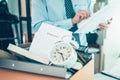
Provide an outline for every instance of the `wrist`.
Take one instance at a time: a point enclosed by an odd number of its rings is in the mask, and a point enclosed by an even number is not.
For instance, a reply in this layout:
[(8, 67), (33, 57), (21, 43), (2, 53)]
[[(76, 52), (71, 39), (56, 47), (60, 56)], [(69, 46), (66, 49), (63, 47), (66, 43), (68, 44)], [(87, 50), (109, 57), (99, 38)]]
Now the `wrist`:
[(72, 23), (73, 25), (77, 23), (76, 22), (73, 18), (72, 20)]

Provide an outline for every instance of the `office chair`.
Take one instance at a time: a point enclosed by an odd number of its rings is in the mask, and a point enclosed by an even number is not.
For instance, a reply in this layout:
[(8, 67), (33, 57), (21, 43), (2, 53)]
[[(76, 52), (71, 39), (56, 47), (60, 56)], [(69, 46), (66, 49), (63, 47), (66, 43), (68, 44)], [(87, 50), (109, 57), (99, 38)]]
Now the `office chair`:
[[(19, 40), (18, 41), (18, 44), (20, 42), (19, 35), (18, 26), (17, 25), (19, 22), (18, 18), (16, 18), (18, 17), (10, 13), (9, 12), (6, 0), (1, 0), (0, 3), (0, 49), (4, 49), (3, 50), (7, 51), (7, 47), (9, 43), (15, 44), (15, 39)], [(14, 37), (14, 33), (12, 27), (13, 23), (15, 28), (16, 33), (16, 37)]]

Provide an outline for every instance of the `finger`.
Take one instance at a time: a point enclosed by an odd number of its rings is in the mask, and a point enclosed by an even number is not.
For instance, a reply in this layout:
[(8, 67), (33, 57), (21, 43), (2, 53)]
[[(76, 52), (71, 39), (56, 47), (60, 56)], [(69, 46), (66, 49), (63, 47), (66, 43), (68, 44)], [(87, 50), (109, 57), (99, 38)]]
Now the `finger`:
[(86, 18), (90, 17), (90, 13), (86, 11), (85, 14), (86, 14)]
[(80, 20), (83, 20), (85, 17), (86, 16), (81, 13), (78, 13), (78, 16)]
[(100, 23), (99, 26), (104, 26), (108, 24), (105, 23)]
[(81, 12), (84, 17), (85, 18), (91, 17), (90, 16), (90, 15), (88, 11), (84, 10), (80, 11), (80, 14)]
[(108, 25), (104, 23), (100, 23), (102, 24), (99, 24), (99, 28), (102, 29), (107, 29), (108, 27)]
[(79, 16), (83, 19), (87, 18), (88, 15), (85, 10), (79, 10), (78, 12)]
[(80, 15), (80, 19), (85, 19), (89, 17), (85, 14), (85, 13), (81, 13)]
[(111, 17), (108, 21), (107, 19), (107, 24), (111, 24), (112, 20), (112, 19)]

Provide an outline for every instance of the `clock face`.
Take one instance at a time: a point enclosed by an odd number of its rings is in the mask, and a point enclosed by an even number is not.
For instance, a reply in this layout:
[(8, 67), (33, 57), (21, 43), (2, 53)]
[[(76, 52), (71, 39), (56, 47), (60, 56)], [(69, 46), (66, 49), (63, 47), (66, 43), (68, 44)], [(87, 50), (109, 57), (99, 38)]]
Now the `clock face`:
[(71, 57), (72, 50), (70, 46), (71, 45), (69, 45), (65, 43), (59, 43), (61, 44), (56, 44), (53, 49), (52, 52), (51, 57), (52, 61), (56, 62), (57, 63), (61, 63), (69, 59), (70, 55)]

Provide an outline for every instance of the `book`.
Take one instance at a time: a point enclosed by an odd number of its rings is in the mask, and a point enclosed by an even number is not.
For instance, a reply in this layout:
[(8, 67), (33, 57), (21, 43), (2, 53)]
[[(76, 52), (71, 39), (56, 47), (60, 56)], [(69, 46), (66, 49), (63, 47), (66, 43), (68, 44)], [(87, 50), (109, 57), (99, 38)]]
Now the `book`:
[(20, 71), (30, 73), (38, 74), (50, 76), (61, 78), (65, 78), (67, 73), (67, 69), (62, 67), (53, 66), (40, 64), (36, 63), (26, 62), (16, 60), (6, 59), (0, 59), (0, 68), (13, 70), (18, 71)]
[(33, 54), (26, 50), (22, 48), (17, 46), (10, 43), (11, 44), (9, 44), (7, 49), (11, 51), (16, 53), (17, 54), (24, 56), (25, 56), (25, 57), (38, 62), (45, 64), (49, 64), (49, 60), (43, 58), (34, 54)]

